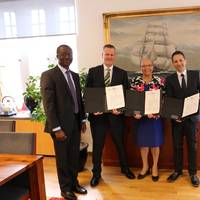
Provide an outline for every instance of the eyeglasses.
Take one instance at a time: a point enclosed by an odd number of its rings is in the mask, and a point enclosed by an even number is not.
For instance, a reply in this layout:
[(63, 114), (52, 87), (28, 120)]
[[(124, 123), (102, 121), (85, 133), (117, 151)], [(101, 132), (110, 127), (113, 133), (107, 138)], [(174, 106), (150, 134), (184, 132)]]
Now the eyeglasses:
[(148, 67), (151, 68), (149, 67), (153, 67), (153, 65), (143, 65), (141, 67), (143, 68)]

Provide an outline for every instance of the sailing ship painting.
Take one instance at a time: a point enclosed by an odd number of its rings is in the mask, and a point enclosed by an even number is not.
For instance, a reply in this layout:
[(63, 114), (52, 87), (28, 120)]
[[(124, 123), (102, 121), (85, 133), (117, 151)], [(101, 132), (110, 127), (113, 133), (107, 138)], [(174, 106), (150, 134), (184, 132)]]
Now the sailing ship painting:
[(171, 57), (172, 53), (176, 50), (175, 44), (172, 43), (169, 39), (167, 27), (167, 23), (157, 23), (153, 22), (155, 23), (149, 23), (146, 28), (146, 30), (144, 36), (141, 40), (136, 42), (131, 53), (131, 58), (133, 65), (140, 66), (140, 65), (142, 58), (147, 57), (151, 59), (153, 63), (154, 69), (154, 71), (158, 72), (161, 71), (168, 71), (170, 67), (171, 63)]
[(171, 15), (162, 13), (149, 16), (150, 15), (139, 15), (134, 16), (134, 12), (122, 15), (110, 15), (110, 24), (104, 27), (109, 27), (109, 37), (107, 42), (115, 45), (117, 50), (116, 62), (115, 64), (131, 73), (140, 73), (140, 65), (142, 57), (148, 57), (153, 61), (154, 69), (158, 74), (165, 73), (165, 74), (170, 73), (175, 70), (171, 62), (171, 55), (176, 50), (182, 50), (186, 56), (187, 62), (187, 68), (193, 70), (200, 70), (200, 64), (199, 56), (200, 48), (200, 13), (191, 13), (187, 14), (177, 11), (176, 14)]

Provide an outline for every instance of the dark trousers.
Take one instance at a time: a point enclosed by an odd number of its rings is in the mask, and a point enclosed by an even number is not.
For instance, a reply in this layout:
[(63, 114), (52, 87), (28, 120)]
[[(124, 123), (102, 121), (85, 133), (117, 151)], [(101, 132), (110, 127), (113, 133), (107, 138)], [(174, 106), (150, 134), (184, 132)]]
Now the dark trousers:
[(79, 161), (80, 138), (80, 132), (78, 126), (78, 121), (77, 116), (74, 121), (74, 124), (73, 128), (72, 133), (67, 133), (68, 138), (64, 141), (59, 141), (55, 139), (55, 136), (52, 137), (53, 139), (55, 151), (56, 160), (56, 164), (58, 177), (60, 188), (62, 192), (71, 191), (73, 187), (77, 184), (78, 169)]
[(93, 117), (90, 121), (91, 130), (93, 142), (93, 154), (92, 159), (93, 163), (93, 167), (92, 171), (95, 176), (100, 176), (101, 172), (102, 153), (105, 142), (106, 133), (110, 130), (112, 139), (116, 147), (119, 156), (120, 164), (121, 168), (127, 168), (127, 160), (124, 145), (124, 116), (114, 116), (111, 114), (105, 114)]
[(193, 121), (190, 119), (185, 119), (184, 121), (180, 123), (173, 120), (172, 121), (172, 131), (173, 143), (174, 157), (175, 171), (178, 172), (182, 172), (183, 166), (183, 139), (185, 135), (187, 143), (188, 149), (188, 170), (190, 175), (196, 174), (197, 170), (197, 122)]

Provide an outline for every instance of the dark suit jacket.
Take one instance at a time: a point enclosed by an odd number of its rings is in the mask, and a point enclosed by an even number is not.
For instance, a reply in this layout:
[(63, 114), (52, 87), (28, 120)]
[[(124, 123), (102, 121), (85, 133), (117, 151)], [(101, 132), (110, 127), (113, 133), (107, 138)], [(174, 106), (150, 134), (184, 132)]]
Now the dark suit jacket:
[[(86, 87), (105, 87), (104, 80), (104, 69), (103, 65), (101, 65), (94, 67), (89, 69), (89, 70), (86, 82)], [(111, 86), (119, 85), (122, 84), (124, 89), (124, 91), (130, 87), (126, 71), (115, 66), (113, 66), (113, 69), (111, 82)], [(93, 116), (93, 114), (90, 114), (89, 119), (90, 120)]]
[[(200, 90), (200, 80), (199, 73), (200, 72), (196, 71), (187, 70), (187, 87), (185, 91), (184, 92), (180, 85), (178, 79), (177, 73), (175, 73), (171, 75), (166, 78), (166, 95), (170, 97), (178, 98), (179, 99), (183, 99), (194, 94), (198, 93)], [(185, 118), (190, 118), (194, 120), (198, 119), (198, 114), (196, 114), (192, 115)]]
[[(47, 117), (45, 128), (45, 132), (52, 133), (52, 129), (57, 127), (60, 126), (63, 130), (65, 132), (69, 135), (72, 131), (75, 114), (74, 116), (74, 105), (73, 98), (70, 91), (69, 87), (65, 78), (58, 66), (54, 68), (46, 71), (42, 73), (41, 80), (41, 89), (42, 99), (44, 107), (45, 113)], [(72, 76), (76, 87), (77, 97), (78, 98), (80, 122), (80, 128), (82, 119), (84, 119), (85, 115), (82, 101), (80, 85), (79, 78), (78, 74), (75, 73), (71, 71)]]

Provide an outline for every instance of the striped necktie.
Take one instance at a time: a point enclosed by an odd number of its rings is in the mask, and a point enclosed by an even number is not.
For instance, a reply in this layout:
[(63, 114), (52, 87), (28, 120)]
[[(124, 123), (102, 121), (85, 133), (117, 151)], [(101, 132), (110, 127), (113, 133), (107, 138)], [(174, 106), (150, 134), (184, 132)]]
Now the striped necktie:
[(109, 68), (107, 68), (106, 71), (107, 71), (105, 76), (104, 79), (105, 86), (109, 86), (110, 84), (110, 73), (111, 69)]

